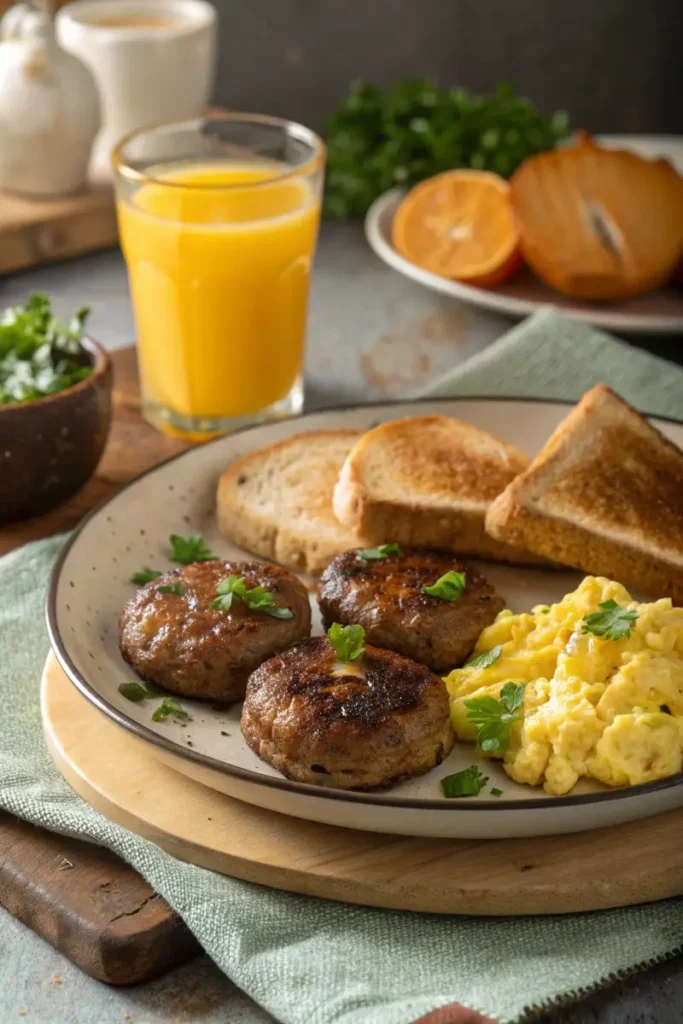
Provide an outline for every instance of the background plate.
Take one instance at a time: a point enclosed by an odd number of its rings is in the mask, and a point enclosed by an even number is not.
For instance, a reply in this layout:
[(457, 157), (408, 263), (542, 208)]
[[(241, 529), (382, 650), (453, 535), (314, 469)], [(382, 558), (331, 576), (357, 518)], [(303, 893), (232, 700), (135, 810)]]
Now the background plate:
[[(196, 780), (247, 802), (312, 820), (356, 828), (409, 835), (494, 838), (567, 832), (623, 822), (683, 805), (683, 775), (628, 789), (608, 790), (596, 783), (581, 782), (569, 797), (550, 797), (542, 790), (513, 784), (497, 763), (482, 760), (492, 784), (505, 792), (501, 799), (446, 800), (440, 795), (439, 777), (477, 762), (473, 746), (461, 743), (438, 770), (381, 794), (346, 793), (288, 781), (249, 751), (239, 729), (240, 705), (222, 709), (184, 699), (190, 722), (151, 722), (152, 702), (133, 704), (118, 694), (118, 685), (132, 677), (118, 650), (118, 619), (122, 606), (134, 591), (129, 576), (144, 565), (170, 569), (166, 553), (169, 533), (202, 532), (213, 550), (226, 559), (245, 557), (245, 553), (221, 539), (214, 518), (216, 478), (236, 456), (298, 432), (339, 427), (363, 428), (402, 416), (435, 413), (454, 415), (495, 432), (533, 456), (572, 406), (558, 403), (484, 399), (452, 399), (333, 410), (246, 430), (189, 451), (139, 477), (86, 519), (65, 548), (54, 570), (48, 600), (48, 624), (55, 653), (74, 684), (101, 711), (151, 745), (156, 756)], [(484, 570), (515, 612), (558, 599), (578, 584), (582, 574), (487, 565)], [(683, 447), (683, 425), (655, 421), (667, 435)], [(316, 613), (313, 631), (321, 629)]]
[[(521, 318), (549, 305), (572, 317), (605, 329), (622, 333), (675, 335), (683, 332), (683, 289), (664, 288), (640, 297), (606, 303), (586, 303), (560, 294), (547, 286), (527, 268), (496, 288), (487, 290), (449, 280), (416, 266), (398, 253), (391, 244), (391, 223), (403, 190), (395, 188), (378, 198), (367, 213), (365, 224), (366, 236), (371, 247), (384, 262), (406, 276), (431, 289), (477, 307)], [(646, 157), (665, 156), (683, 175), (683, 140), (677, 137), (605, 136), (599, 140), (609, 148), (629, 148)]]

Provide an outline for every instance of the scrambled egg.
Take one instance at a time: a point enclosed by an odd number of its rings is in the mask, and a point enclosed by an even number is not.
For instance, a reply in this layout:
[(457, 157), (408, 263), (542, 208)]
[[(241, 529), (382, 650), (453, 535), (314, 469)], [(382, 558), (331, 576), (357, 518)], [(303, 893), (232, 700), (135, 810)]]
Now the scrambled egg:
[[(636, 785), (674, 774), (683, 769), (683, 608), (673, 608), (670, 598), (638, 605), (622, 585), (602, 577), (586, 577), (577, 589), (552, 606), (537, 606), (529, 613), (501, 612), (493, 624), (481, 632), (474, 655), (502, 644), (501, 656), (487, 667), (462, 667), (445, 678), (451, 697), (451, 715), (458, 739), (476, 741), (476, 727), (467, 718), (466, 699), (487, 696), (498, 698), (504, 682), (525, 683), (524, 701), (504, 755), (504, 770), (516, 782), (543, 786), (551, 794), (567, 794), (583, 775), (613, 786)], [(583, 618), (609, 599), (638, 613), (629, 635), (615, 640), (583, 632)]]

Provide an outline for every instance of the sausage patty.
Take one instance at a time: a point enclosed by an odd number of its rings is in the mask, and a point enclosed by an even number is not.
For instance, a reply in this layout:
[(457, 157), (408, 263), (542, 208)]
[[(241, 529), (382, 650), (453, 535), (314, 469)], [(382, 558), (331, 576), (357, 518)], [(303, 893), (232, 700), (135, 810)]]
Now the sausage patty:
[(360, 658), (349, 665), (339, 665), (328, 637), (314, 637), (298, 644), (261, 665), (249, 679), (241, 720), (242, 733), (252, 750), (286, 776), (297, 781), (345, 789), (383, 789), (407, 778), (423, 774), (438, 765), (453, 747), (454, 739), (446, 687), (442, 680), (426, 668), (389, 651), (367, 646)]
[[(158, 684), (170, 691), (187, 697), (202, 698), (228, 703), (242, 699), (249, 675), (265, 660), (298, 640), (310, 635), (311, 613), (307, 591), (295, 577), (282, 568), (257, 562), (234, 562), (213, 561), (194, 563), (168, 573), (141, 587), (124, 608), (120, 620), (120, 648), (124, 658), (142, 678)], [(251, 610), (235, 596), (228, 611), (211, 608), (218, 584), (231, 575), (244, 578), (247, 589), (262, 586), (273, 594), (276, 605), (289, 609), (294, 615), (288, 619), (275, 618), (263, 611)], [(159, 587), (181, 584), (184, 593), (161, 593)]]
[[(401, 553), (376, 560), (365, 560), (354, 550), (335, 557), (323, 574), (318, 598), (325, 627), (336, 621), (342, 624), (360, 624), (365, 628), (367, 640), (374, 645), (396, 651), (436, 670), (444, 671), (461, 664), (471, 652), (483, 628), (491, 623), (506, 604), (490, 584), (475, 570), (448, 551), (423, 548), (402, 548)], [(460, 599), (451, 602), (424, 593), (424, 585), (431, 585), (451, 570), (465, 574), (466, 585)]]

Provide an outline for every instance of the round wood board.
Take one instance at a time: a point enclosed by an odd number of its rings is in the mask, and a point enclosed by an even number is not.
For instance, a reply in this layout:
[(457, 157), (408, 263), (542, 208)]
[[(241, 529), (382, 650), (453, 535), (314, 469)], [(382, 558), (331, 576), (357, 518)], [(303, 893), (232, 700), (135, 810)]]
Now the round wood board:
[(683, 894), (680, 856), (683, 810), (608, 829), (532, 839), (490, 840), (415, 839), (357, 831), (309, 822), (269, 811), (232, 799), (185, 777), (156, 759), (152, 747), (108, 720), (81, 696), (50, 654), (42, 681), (42, 717), (47, 744), (59, 770), (75, 791), (106, 817), (145, 837), (178, 858), (232, 876), (276, 888), (340, 901), (396, 909), (450, 914), (497, 915), (567, 913), (635, 904)]

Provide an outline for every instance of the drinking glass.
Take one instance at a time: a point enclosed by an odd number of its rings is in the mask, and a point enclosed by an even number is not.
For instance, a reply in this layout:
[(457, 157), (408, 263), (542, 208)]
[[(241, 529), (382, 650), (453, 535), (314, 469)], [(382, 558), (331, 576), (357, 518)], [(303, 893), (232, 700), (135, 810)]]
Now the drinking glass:
[(230, 114), (165, 125), (137, 132), (122, 141), (113, 154), (120, 238), (128, 270), (136, 325), (143, 414), (162, 431), (200, 441), (257, 421), (300, 413), (303, 402), (303, 368), (309, 283), (319, 224), (325, 146), (314, 133), (300, 125), (273, 117)]

